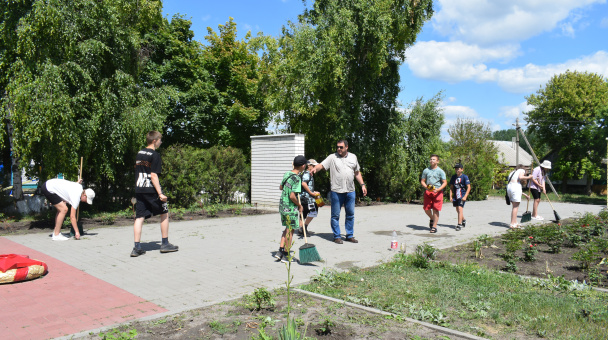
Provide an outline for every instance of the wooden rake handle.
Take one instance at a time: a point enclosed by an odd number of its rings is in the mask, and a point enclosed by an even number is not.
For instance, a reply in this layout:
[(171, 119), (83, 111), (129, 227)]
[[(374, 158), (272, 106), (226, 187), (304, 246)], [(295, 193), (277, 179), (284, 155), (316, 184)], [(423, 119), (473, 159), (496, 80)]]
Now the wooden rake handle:
[[(82, 178), (82, 173), (83, 161), (83, 157), (81, 157), (80, 167), (79, 171), (79, 175), (78, 180), (80, 181)], [(77, 222), (79, 219), (79, 215), (80, 203), (77, 209)]]

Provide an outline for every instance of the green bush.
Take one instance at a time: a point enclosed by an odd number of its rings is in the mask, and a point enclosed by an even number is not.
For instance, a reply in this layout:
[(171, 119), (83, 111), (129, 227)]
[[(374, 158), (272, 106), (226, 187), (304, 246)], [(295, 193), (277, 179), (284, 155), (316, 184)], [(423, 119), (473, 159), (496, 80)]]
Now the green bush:
[[(464, 119), (458, 118), (456, 122), (448, 128), (448, 132), (451, 138), (450, 145), (451, 155), (445, 159), (440, 165), (445, 172), (448, 183), (455, 170), (451, 167), (457, 162), (462, 163), (464, 167), (464, 173), (469, 177), (471, 184), (471, 189), (468, 199), (470, 201), (485, 200), (491, 189), (495, 176), (495, 169), (499, 167), (497, 149), (489, 140), (492, 132), (489, 125), (472, 119)], [(445, 191), (449, 190), (449, 184)]]
[(164, 194), (168, 197), (169, 204), (173, 207), (187, 207), (193, 204), (197, 200), (202, 188), (201, 181), (202, 172), (203, 168), (201, 164), (205, 150), (186, 145), (180, 145), (176, 144), (162, 150), (162, 157), (163, 167), (160, 179), (163, 189)]
[(204, 151), (203, 155), (200, 181), (202, 182), (202, 187), (209, 199), (213, 202), (227, 203), (233, 201), (233, 196), (236, 191), (244, 192), (248, 192), (250, 173), (249, 167), (246, 163), (246, 159), (241, 150), (229, 147), (225, 148), (216, 146)]
[(212, 202), (219, 202), (226, 203), (231, 201), (235, 191), (247, 192), (249, 187), (249, 167), (246, 163), (246, 158), (239, 149), (215, 146), (209, 149), (202, 149), (184, 145), (173, 145), (163, 150), (163, 173), (160, 179), (165, 194), (168, 198), (171, 205), (178, 208), (188, 208), (201, 198), (201, 192), (205, 192), (206, 197)]

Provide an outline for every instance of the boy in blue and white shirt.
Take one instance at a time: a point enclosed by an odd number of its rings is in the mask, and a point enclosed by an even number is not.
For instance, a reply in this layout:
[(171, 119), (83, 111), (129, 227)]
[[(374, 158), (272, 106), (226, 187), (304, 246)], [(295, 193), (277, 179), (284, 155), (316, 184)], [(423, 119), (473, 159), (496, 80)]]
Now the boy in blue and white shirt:
[(470, 185), (470, 181), (467, 175), (463, 174), (463, 164), (457, 163), (454, 167), (456, 174), (451, 177), (450, 184), (450, 199), (453, 203), (453, 205), (456, 209), (458, 216), (458, 224), (455, 229), (459, 231), (466, 226), (466, 220), (463, 215), (463, 209), (469, 194), (471, 188)]

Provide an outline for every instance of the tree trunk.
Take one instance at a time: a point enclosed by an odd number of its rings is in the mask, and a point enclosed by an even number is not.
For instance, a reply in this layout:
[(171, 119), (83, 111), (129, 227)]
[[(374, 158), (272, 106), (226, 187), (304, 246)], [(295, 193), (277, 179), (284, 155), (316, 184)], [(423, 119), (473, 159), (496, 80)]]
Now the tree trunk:
[(564, 193), (568, 192), (567, 191), (567, 186), (568, 176), (566, 175), (565, 174), (562, 178), (561, 188), (561, 192)]
[(16, 200), (23, 200), (22, 180), (20, 168), (19, 164), (20, 158), (14, 154), (13, 141), (13, 137), (14, 131), (11, 120), (11, 105), (9, 100), (8, 109), (8, 113), (6, 122), (8, 139), (9, 143), (11, 158), (11, 169), (10, 167), (12, 173), (13, 197)]
[(585, 174), (587, 175), (586, 185), (585, 194), (589, 196), (591, 196), (592, 193), (591, 188), (593, 179), (592, 178), (589, 174)]

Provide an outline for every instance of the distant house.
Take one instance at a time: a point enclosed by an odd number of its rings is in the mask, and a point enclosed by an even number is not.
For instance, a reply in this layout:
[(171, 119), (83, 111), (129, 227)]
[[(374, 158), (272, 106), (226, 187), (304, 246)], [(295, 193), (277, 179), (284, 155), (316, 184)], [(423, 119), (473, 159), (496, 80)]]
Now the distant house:
[[(503, 165), (514, 169), (517, 165), (516, 142), (514, 141), (498, 141), (492, 140), (488, 142), (493, 143), (496, 147), (498, 151), (498, 159), (499, 163)], [(519, 153), (519, 163), (529, 168), (533, 165), (533, 157), (527, 152), (522, 148), (518, 145)]]

